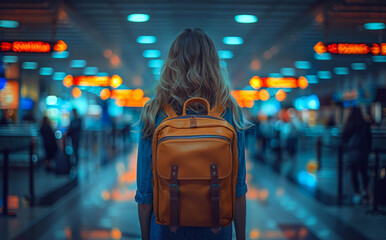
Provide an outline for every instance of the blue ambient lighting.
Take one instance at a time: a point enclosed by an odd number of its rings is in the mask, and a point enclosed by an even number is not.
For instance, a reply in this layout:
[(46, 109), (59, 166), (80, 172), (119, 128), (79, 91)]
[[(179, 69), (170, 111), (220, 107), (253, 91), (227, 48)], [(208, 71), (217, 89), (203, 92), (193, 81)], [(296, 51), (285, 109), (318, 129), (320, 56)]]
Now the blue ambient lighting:
[(46, 104), (51, 106), (56, 104), (57, 102), (57, 97), (53, 95), (49, 95), (51, 96), (47, 96), (46, 100)]
[(243, 43), (243, 39), (241, 37), (233, 36), (227, 36), (229, 37), (225, 37), (223, 38), (223, 42), (224, 44), (233, 45), (239, 45)]
[(314, 94), (315, 95), (311, 95), (307, 97), (307, 105), (308, 109), (316, 110), (319, 109), (320, 105), (320, 102), (318, 96)]
[(129, 16), (128, 14), (127, 20), (133, 22), (144, 22), (148, 21), (150, 17), (148, 16), (150, 15), (144, 14), (130, 14)]
[(152, 61), (151, 59), (148, 63), (148, 66), (151, 68), (158, 68), (162, 67), (163, 63), (163, 60), (159, 59), (153, 59)]
[(373, 63), (374, 62), (386, 62), (386, 56), (372, 56)]
[(85, 76), (86, 75), (96, 75), (98, 73), (99, 69), (96, 67), (86, 67), (83, 72)]
[(252, 15), (236, 15), (235, 17), (235, 21), (239, 23), (254, 23), (258, 21), (258, 18), (256, 16)]
[(106, 72), (100, 72), (95, 75), (99, 76), (108, 76), (110, 75)]
[(20, 108), (24, 110), (31, 110), (33, 107), (34, 103), (32, 99), (30, 98), (21, 98), (20, 101)]
[(156, 42), (157, 40), (158, 39), (154, 36), (139, 36), (137, 39), (137, 43), (144, 44), (152, 44)]
[(349, 69), (346, 67), (335, 67), (334, 69), (334, 73), (338, 75), (348, 75), (349, 73)]
[(18, 57), (16, 56), (3, 56), (2, 59), (3, 62), (6, 63), (16, 63), (18, 61)]
[(276, 78), (280, 78), (283, 76), (279, 73), (271, 73), (267, 75), (269, 76), (268, 77)]
[(230, 59), (234, 57), (232, 56), (234, 56), (232, 51), (224, 50), (220, 51), (218, 51), (219, 58), (222, 59)]
[(148, 58), (157, 58), (161, 56), (161, 52), (158, 50), (145, 50), (143, 53), (143, 57)]
[(227, 68), (227, 64), (226, 61), (222, 60), (221, 59), (219, 64), (221, 68)]
[(7, 81), (6, 78), (2, 77), (0, 77), (0, 90), (2, 90), (4, 88)]
[(64, 72), (55, 72), (53, 75), (52, 79), (56, 81), (60, 81), (62, 80), (66, 77), (66, 73)]
[(319, 71), (318, 70), (317, 75), (319, 78), (320, 79), (331, 79), (332, 75), (330, 71)]
[(281, 69), (280, 71), (283, 76), (294, 76), (296, 73), (294, 68), (281, 68)]
[(53, 68), (49, 67), (42, 67), (41, 69), (40, 67), (39, 74), (41, 75), (48, 76), (53, 74)]
[(66, 51), (57, 52), (56, 51), (52, 53), (52, 58), (63, 59), (68, 58), (69, 54), (69, 53), (70, 52)]
[(19, 24), (17, 21), (7, 20), (0, 20), (0, 27), (5, 28), (16, 28), (20, 25)]
[(325, 53), (321, 54), (315, 53), (314, 56), (315, 59), (318, 60), (331, 60), (332, 58), (330, 53)]
[(82, 68), (86, 66), (87, 64), (86, 60), (72, 60), (70, 63), (70, 67), (75, 68)]
[(366, 70), (367, 67), (365, 63), (352, 63), (351, 66), (352, 69), (355, 70)]
[(366, 23), (364, 24), (364, 28), (367, 30), (380, 30), (385, 29), (385, 24), (380, 22), (374, 22), (372, 23)]
[(154, 68), (152, 71), (153, 74), (156, 75), (160, 75), (161, 68)]
[(22, 68), (28, 70), (30, 70), (37, 69), (38, 65), (36, 62), (23, 62), (22, 64)]
[(308, 83), (315, 84), (319, 82), (319, 81), (316, 75), (307, 75), (305, 76), (308, 81)]
[(309, 61), (296, 61), (295, 63), (295, 67), (298, 69), (310, 69), (311, 67), (311, 65)]

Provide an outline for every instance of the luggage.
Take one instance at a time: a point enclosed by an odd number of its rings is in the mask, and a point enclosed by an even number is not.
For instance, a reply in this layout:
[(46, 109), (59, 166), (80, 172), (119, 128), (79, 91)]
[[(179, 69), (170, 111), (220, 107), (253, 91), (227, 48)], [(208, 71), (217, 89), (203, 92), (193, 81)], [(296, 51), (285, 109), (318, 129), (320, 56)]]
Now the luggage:
[[(220, 116), (225, 109), (217, 104), (211, 109), (208, 101), (202, 98), (191, 98), (184, 103), (182, 115), (178, 116), (169, 104), (164, 106), (168, 117), (162, 121), (156, 129), (153, 137), (152, 148), (153, 195), (154, 211), (157, 224), (169, 225), (171, 231), (176, 232), (179, 226), (190, 226), (211, 227), (213, 232), (217, 233), (220, 227), (230, 226), (234, 217), (235, 195), (238, 165), (237, 142), (235, 128)], [(186, 115), (186, 109), (188, 105), (199, 102), (205, 104), (208, 115)]]

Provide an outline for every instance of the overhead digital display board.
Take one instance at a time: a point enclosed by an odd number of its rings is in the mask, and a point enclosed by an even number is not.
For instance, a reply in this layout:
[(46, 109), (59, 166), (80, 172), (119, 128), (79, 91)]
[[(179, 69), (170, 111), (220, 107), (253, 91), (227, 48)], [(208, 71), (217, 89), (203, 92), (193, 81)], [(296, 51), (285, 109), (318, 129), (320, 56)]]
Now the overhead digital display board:
[(112, 77), (106, 76), (76, 76), (68, 75), (63, 79), (63, 84), (67, 87), (76, 86), (80, 86), (101, 87), (106, 87), (110, 86), (114, 88), (118, 87), (122, 84), (122, 80), (120, 76), (116, 75), (110, 76)]
[(258, 89), (263, 87), (268, 88), (299, 88), (303, 89), (307, 87), (308, 85), (308, 81), (305, 77), (301, 76), (299, 78), (291, 77), (264, 77), (260, 78), (259, 76), (255, 76), (250, 79), (250, 84), (254, 89)]
[(328, 43), (318, 42), (314, 47), (314, 51), (319, 54), (327, 53), (339, 55), (386, 55), (386, 43)]
[(64, 41), (60, 40), (56, 42), (36, 41), (0, 41), (0, 52), (5, 53), (50, 53), (54, 51), (60, 51), (58, 52), (64, 51), (67, 49), (67, 45)]

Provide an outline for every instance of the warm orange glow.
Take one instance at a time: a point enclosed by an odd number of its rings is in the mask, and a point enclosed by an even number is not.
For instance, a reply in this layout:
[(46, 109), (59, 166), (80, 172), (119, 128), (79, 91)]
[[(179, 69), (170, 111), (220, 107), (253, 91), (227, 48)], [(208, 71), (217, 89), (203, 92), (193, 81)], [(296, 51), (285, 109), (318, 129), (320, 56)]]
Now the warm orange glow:
[(371, 48), (370, 50), (373, 55), (379, 55), (379, 54), (381, 51), (381, 49), (379, 45), (375, 43), (373, 43)]
[(104, 57), (109, 58), (112, 56), (112, 51), (110, 49), (106, 49), (103, 53)]
[(269, 195), (269, 193), (267, 189), (261, 189), (259, 193), (259, 196), (260, 200), (264, 201), (267, 200), (267, 199)]
[(250, 200), (258, 200), (259, 198), (259, 192), (257, 188), (251, 187), (248, 190), (247, 194), (246, 192), (246, 198)]
[(308, 81), (305, 77), (301, 76), (300, 78), (299, 76), (298, 83), (299, 88), (304, 89), (308, 87)]
[(55, 44), (54, 49), (54, 51), (58, 51), (62, 52), (60, 51), (64, 51), (66, 50), (68, 46), (67, 45), (64, 41), (60, 40)]
[(73, 83), (73, 85), (80, 86), (98, 86), (105, 87), (110, 86), (111, 82), (111, 81), (110, 77), (106, 76), (75, 76), (72, 81)]
[(111, 97), (112, 99), (125, 98), (132, 98), (133, 96), (133, 90), (131, 89), (117, 89), (119, 90), (114, 89), (112, 90), (111, 91)]
[(231, 94), (235, 99), (239, 106), (243, 108), (246, 107), (250, 108), (254, 106), (254, 102), (255, 100), (259, 100), (259, 92), (256, 90), (235, 90), (231, 91)]
[(9, 51), (12, 49), (12, 43), (8, 42), (2, 42), (0, 45), (0, 50), (4, 52)]
[(141, 89), (135, 89), (133, 92), (133, 99), (139, 101), (137, 100), (141, 100), (143, 98), (144, 94), (143, 90)]
[(109, 230), (82, 230), (81, 233), (81, 238), (84, 239), (109, 239), (111, 235)]
[(78, 87), (74, 87), (72, 90), (72, 96), (75, 98), (79, 98), (80, 97), (82, 93), (80, 89)]
[(257, 59), (255, 59), (251, 62), (250, 67), (251, 69), (256, 71), (260, 69), (261, 67), (261, 62)]
[(286, 98), (286, 93), (285, 91), (280, 89), (281, 90), (278, 90), (275, 96), (278, 101), (284, 101)]
[(100, 98), (103, 100), (105, 100), (109, 98), (110, 96), (110, 90), (106, 88), (104, 89), (102, 89), (100, 93)]
[(250, 108), (252, 108), (254, 105), (254, 101), (252, 100), (245, 100), (244, 103), (245, 107)]
[(120, 58), (116, 55), (114, 54), (113, 54), (110, 59), (110, 61), (113, 67), (117, 67), (120, 66), (121, 62)]
[(327, 49), (323, 43), (322, 42), (318, 42), (314, 47), (314, 51), (319, 54), (322, 54), (326, 52), (327, 50)]
[(46, 53), (50, 52), (52, 48), (50, 43), (41, 41), (8, 41), (10, 42), (4, 41), (6, 42), (1, 42), (0, 46), (0, 50), (4, 52), (10, 52), (8, 51), (23, 53)]
[(381, 53), (382, 55), (386, 55), (386, 43), (381, 43)]
[(66, 238), (67, 239), (72, 239), (72, 232), (70, 228), (68, 227), (67, 226), (64, 230)]
[(13, 195), (9, 195), (8, 198), (8, 208), (11, 209), (19, 209), (20, 207), (20, 200), (18, 196)]
[(111, 230), (111, 234), (110, 235), (112, 239), (118, 239), (122, 238), (122, 234), (120, 230), (116, 228), (114, 228)]
[(254, 89), (258, 89), (262, 87), (262, 80), (259, 78), (261, 77), (255, 76), (251, 78), (249, 82), (250, 86), (254, 88)]
[(301, 239), (303, 239), (307, 236), (308, 232), (307, 228), (303, 227), (299, 230), (298, 235), (300, 238)]
[(119, 87), (122, 83), (122, 81), (121, 77), (117, 75), (113, 75), (111, 78), (110, 86), (114, 88), (115, 88)]
[(67, 87), (68, 88), (72, 86), (73, 84), (73, 76), (71, 75), (67, 75), (63, 80), (63, 85)]
[(102, 191), (101, 195), (104, 200), (107, 201), (111, 199), (111, 195), (110, 192), (106, 191)]
[(267, 90), (264, 89), (259, 92), (259, 96), (260, 100), (265, 101), (267, 101), (270, 97), (270, 96)]
[(4, 87), (0, 92), (0, 109), (17, 109), (19, 106), (19, 83), (15, 81), (7, 81)]
[(312, 174), (316, 172), (318, 169), (318, 163), (315, 161), (312, 160), (308, 162), (306, 168), (308, 173)]
[(296, 88), (298, 87), (297, 80), (296, 78), (279, 78), (267, 77), (269, 78), (265, 78), (265, 87), (272, 88)]
[(250, 239), (258, 239), (260, 235), (260, 232), (256, 229), (252, 230), (251, 229), (249, 236)]

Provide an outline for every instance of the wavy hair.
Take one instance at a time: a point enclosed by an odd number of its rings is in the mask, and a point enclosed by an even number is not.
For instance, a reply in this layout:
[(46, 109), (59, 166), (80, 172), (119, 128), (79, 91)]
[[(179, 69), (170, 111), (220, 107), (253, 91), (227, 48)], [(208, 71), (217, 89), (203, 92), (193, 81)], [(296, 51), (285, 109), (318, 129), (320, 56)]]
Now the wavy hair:
[[(225, 107), (229, 107), (233, 115), (233, 120), (237, 129), (243, 128), (240, 112), (239, 108), (231, 97), (229, 85), (222, 76), (220, 69), (218, 53), (213, 42), (203, 30), (197, 28), (193, 29), (186, 29), (178, 35), (171, 45), (168, 56), (162, 68), (159, 83), (156, 88), (155, 97), (146, 103), (141, 114), (141, 120), (143, 124), (143, 137), (149, 137), (154, 133), (156, 126), (156, 115), (162, 110), (165, 103), (170, 104), (177, 114), (181, 115), (184, 102), (191, 97), (201, 97), (209, 101), (211, 107), (218, 103)], [(198, 113), (206, 111), (200, 104), (194, 104), (189, 108)]]

